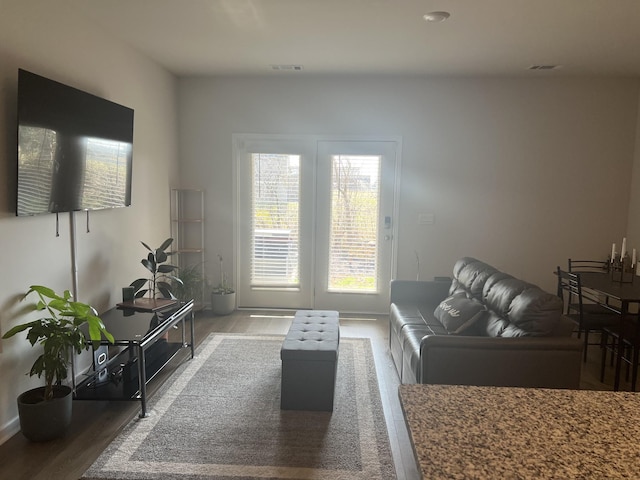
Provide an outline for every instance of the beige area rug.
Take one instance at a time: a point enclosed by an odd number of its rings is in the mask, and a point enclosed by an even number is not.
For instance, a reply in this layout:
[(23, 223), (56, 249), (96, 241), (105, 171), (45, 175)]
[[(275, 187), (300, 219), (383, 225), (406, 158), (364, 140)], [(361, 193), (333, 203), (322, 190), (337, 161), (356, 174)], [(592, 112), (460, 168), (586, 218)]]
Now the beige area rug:
[(280, 411), (281, 347), (284, 336), (255, 336), (231, 334), (211, 334), (198, 349), (195, 358), (184, 363), (150, 400), (150, 417), (131, 421), (84, 475), (82, 479), (278, 479), (383, 480), (396, 479), (380, 397), (370, 340), (341, 338), (334, 407), (334, 412)]

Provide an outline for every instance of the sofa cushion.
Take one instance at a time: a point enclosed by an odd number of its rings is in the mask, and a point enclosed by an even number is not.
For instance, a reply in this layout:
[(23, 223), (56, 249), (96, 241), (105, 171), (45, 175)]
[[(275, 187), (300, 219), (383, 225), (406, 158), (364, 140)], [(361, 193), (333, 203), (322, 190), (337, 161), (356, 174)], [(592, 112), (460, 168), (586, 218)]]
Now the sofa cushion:
[(481, 335), (491, 337), (501, 337), (508, 327), (509, 326), (509, 322), (493, 311), (489, 310), (486, 317), (486, 321), (482, 324), (478, 326)]
[(453, 269), (454, 279), (450, 288), (450, 294), (454, 294), (464, 292), (469, 297), (481, 300), (483, 292), (484, 284), (489, 277), (499, 270), (485, 263), (471, 257), (464, 257), (456, 262)]
[(434, 315), (450, 334), (461, 334), (473, 327), (485, 311), (484, 307), (481, 303), (474, 299), (467, 298), (464, 294), (457, 294), (449, 297), (442, 301), (434, 311)]
[(448, 334), (442, 325), (432, 327), (424, 325), (406, 325), (401, 329), (399, 341), (402, 346), (402, 365), (403, 363), (401, 378), (403, 383), (415, 383), (420, 376), (421, 354), (421, 346), (424, 338), (430, 336), (442, 336)]
[(558, 297), (535, 287), (523, 291), (513, 302), (509, 314), (509, 321), (515, 326), (533, 335), (540, 336), (547, 336), (552, 334), (558, 326), (561, 317), (557, 313), (562, 311), (562, 300)]
[(397, 316), (405, 318), (421, 318), (420, 305), (413, 303), (392, 303), (391, 305)]
[(492, 314), (487, 325), (487, 335), (492, 336), (510, 337), (531, 336), (544, 336), (551, 335), (559, 321), (562, 309), (562, 301), (556, 296), (543, 291), (539, 287), (500, 272), (491, 276), (485, 283), (483, 294), (485, 306)]
[(420, 308), (420, 312), (422, 316), (424, 322), (427, 326), (441, 330), (443, 334), (448, 334), (441, 321), (435, 317), (434, 312), (435, 314), (434, 308), (437, 306), (433, 305), (425, 305)]
[(390, 308), (390, 328), (392, 333), (398, 335), (403, 326), (408, 324), (425, 325), (425, 321), (423, 319), (417, 306), (413, 305), (407, 305), (403, 306), (393, 303)]

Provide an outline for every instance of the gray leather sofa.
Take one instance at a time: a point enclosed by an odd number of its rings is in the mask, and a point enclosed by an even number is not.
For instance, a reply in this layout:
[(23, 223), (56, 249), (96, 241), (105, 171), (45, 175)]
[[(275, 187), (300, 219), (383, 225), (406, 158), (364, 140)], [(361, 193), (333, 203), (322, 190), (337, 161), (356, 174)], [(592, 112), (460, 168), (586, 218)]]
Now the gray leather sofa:
[(473, 258), (465, 257), (455, 263), (452, 281), (416, 281), (394, 280), (391, 284), (390, 330), (389, 344), (392, 357), (402, 383), (426, 383), (561, 388), (579, 389), (582, 342), (576, 338), (572, 338), (573, 322), (562, 315), (562, 301), (556, 296)]

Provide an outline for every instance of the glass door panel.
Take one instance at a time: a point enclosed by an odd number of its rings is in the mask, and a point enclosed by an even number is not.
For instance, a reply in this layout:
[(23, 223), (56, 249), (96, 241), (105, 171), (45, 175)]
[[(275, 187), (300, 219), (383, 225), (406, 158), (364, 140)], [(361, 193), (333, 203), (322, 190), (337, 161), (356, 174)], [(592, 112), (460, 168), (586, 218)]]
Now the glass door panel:
[(331, 155), (330, 161), (331, 175), (330, 195), (331, 207), (329, 222), (329, 246), (328, 283), (327, 288), (329, 292), (375, 293), (379, 291), (378, 260), (379, 247), (378, 240), (378, 227), (380, 199), (379, 197), (381, 156)]
[(395, 199), (395, 188), (396, 142), (356, 141), (343, 142), (321, 141), (318, 145), (316, 236), (317, 240), (314, 302), (315, 308), (364, 313), (382, 313), (388, 311), (388, 288), (392, 271), (393, 233), (393, 222)]
[(299, 233), (300, 155), (251, 153), (252, 180), (251, 203), (251, 288), (299, 288), (300, 275), (299, 262)]
[(238, 212), (237, 230), (238, 246), (237, 264), (238, 278), (238, 306), (250, 308), (312, 308), (311, 262), (305, 262), (313, 250), (313, 213), (309, 206), (313, 204), (313, 168), (314, 150), (303, 142), (280, 139), (247, 139), (241, 138), (237, 140)]

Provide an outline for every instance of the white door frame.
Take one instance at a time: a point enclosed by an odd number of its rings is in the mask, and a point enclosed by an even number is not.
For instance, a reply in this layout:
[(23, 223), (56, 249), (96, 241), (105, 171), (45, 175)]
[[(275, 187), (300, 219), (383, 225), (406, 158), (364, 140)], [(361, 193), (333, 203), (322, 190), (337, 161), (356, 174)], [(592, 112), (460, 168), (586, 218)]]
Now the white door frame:
[[(399, 192), (402, 152), (402, 137), (390, 135), (383, 136), (341, 135), (281, 135), (259, 134), (232, 134), (233, 174), (233, 183), (235, 190), (233, 197), (233, 238), (234, 278), (238, 282), (239, 267), (244, 259), (240, 259), (241, 251), (239, 244), (241, 231), (239, 206), (241, 202), (240, 195), (240, 185), (241, 179), (238, 172), (239, 156), (245, 149), (243, 145), (247, 142), (251, 143), (274, 142), (285, 142), (295, 144), (313, 144), (316, 155), (319, 142), (394, 142), (396, 146), (395, 173), (393, 201), (393, 221), (391, 231), (391, 270), (390, 277), (395, 278), (397, 271), (397, 246), (399, 206), (400, 190)], [(238, 287), (238, 304), (242, 309), (242, 301), (240, 289)], [(312, 278), (315, 278), (315, 265), (311, 265)], [(388, 309), (382, 312), (352, 312), (355, 313), (387, 313)], [(312, 255), (312, 264), (315, 264), (315, 255)], [(314, 239), (315, 237), (315, 218), (313, 218), (314, 226)], [(309, 300), (313, 303), (313, 297)]]

